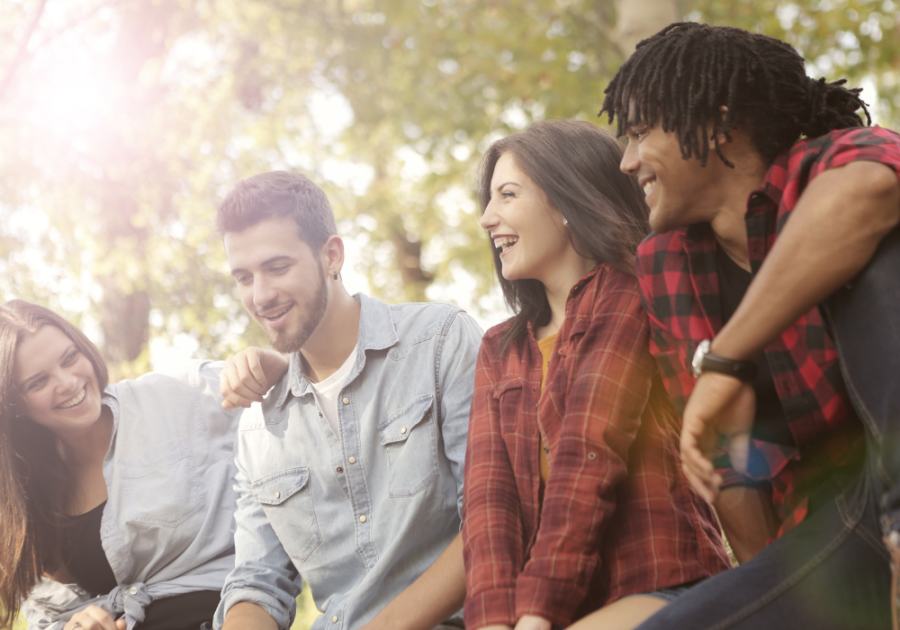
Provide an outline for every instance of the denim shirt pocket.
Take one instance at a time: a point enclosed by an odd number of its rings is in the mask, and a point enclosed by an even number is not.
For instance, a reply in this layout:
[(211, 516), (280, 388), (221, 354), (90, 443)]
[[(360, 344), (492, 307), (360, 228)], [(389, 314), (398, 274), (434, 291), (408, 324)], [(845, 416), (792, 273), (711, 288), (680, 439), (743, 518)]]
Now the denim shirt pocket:
[(288, 555), (296, 561), (304, 562), (320, 544), (322, 539), (313, 505), (310, 486), (309, 467), (297, 467), (271, 475), (252, 483), (252, 493), (254, 498), (262, 507), (270, 524)]
[(203, 507), (205, 493), (193, 460), (188, 442), (184, 439), (174, 439), (147, 448), (141, 457), (120, 461), (119, 464), (124, 493), (125, 516), (127, 521), (171, 528), (179, 526)]
[(388, 458), (390, 472), (389, 485), (389, 493), (391, 497), (407, 497), (416, 495), (435, 480), (438, 474), (437, 463), (437, 450), (434, 422), (430, 421), (432, 417), (433, 398), (431, 394), (421, 396), (402, 409), (392, 414), (379, 425), (381, 444), (385, 447)]

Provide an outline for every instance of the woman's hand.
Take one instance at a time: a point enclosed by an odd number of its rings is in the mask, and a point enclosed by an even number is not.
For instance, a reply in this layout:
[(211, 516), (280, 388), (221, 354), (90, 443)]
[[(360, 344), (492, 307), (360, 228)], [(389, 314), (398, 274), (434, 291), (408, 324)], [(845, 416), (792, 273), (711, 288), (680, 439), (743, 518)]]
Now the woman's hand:
[(523, 615), (516, 624), (515, 630), (551, 630), (552, 626), (551, 622), (545, 619), (535, 615)]
[(64, 630), (125, 630), (127, 625), (125, 619), (113, 620), (107, 611), (97, 606), (92, 605), (83, 610), (74, 614), (64, 627)]
[(289, 361), (287, 356), (274, 351), (250, 347), (228, 358), (220, 377), (220, 392), (224, 399), (221, 406), (225, 409), (249, 408), (253, 402), (261, 402), (268, 391), (288, 371)]

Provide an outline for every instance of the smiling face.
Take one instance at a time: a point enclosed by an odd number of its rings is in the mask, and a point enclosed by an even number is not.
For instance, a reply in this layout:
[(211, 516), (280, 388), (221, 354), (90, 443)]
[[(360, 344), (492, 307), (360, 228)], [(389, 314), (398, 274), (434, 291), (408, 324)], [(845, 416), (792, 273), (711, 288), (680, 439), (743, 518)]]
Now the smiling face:
[(677, 135), (674, 131), (665, 132), (659, 123), (653, 126), (636, 122), (627, 126), (626, 133), (629, 141), (622, 159), (620, 167), (623, 172), (636, 176), (645, 193), (645, 200), (650, 210), (649, 223), (654, 232), (663, 233), (675, 228), (710, 220), (704, 201), (711, 182), (718, 170), (711, 161), (704, 167), (697, 158), (683, 159)]
[(506, 280), (536, 279), (546, 284), (560, 266), (580, 259), (571, 243), (560, 212), (551, 204), (542, 190), (517, 165), (512, 153), (503, 153), (495, 164), (490, 185), (491, 197), (480, 220), (480, 225), (488, 230), (495, 247), (500, 251), (501, 271)]
[(324, 316), (328, 303), (328, 293), (322, 261), (298, 235), (298, 227), (292, 219), (287, 217), (266, 219), (240, 232), (227, 232), (224, 237), (225, 248), (242, 303), (254, 319), (263, 329), (273, 347), (280, 352), (298, 352), (314, 332)]
[(14, 381), (19, 392), (26, 416), (33, 421), (50, 429), (61, 437), (72, 435), (90, 428), (100, 418), (101, 404), (101, 394), (97, 377), (92, 364), (88, 357), (81, 353), (69, 337), (54, 325), (44, 325), (33, 334), (23, 336), (17, 346), (15, 356)]

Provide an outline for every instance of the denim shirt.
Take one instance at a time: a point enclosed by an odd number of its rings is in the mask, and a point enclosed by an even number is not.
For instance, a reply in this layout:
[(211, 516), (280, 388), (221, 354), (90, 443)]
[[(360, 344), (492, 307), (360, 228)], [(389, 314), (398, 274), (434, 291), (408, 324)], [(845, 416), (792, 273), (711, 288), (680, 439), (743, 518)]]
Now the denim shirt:
[(129, 630), (144, 619), (144, 608), (154, 599), (202, 590), (220, 590), (234, 563), (232, 515), (235, 507), (233, 445), (241, 410), (223, 411), (219, 391), (219, 375), (224, 363), (191, 362), (180, 375), (153, 373), (107, 386), (101, 402), (113, 412), (113, 434), (103, 465), (108, 497), (101, 520), (101, 543), (119, 586), (110, 593), (94, 598), (75, 584), (63, 584), (44, 577), (21, 608), (31, 628), (61, 630), (71, 615), (91, 604), (106, 609), (115, 620), (124, 615)]
[(467, 427), (481, 330), (475, 322), (456, 307), (443, 304), (404, 304), (391, 306), (359, 294), (361, 309), (356, 361), (341, 392), (338, 407), (340, 436), (335, 434), (317, 404), (312, 388), (301, 370), (299, 353), (292, 354), (290, 371), (260, 405), (255, 404), (242, 416), (237, 441), (236, 567), (227, 580), (214, 625), (219, 629), (230, 606), (242, 601), (260, 604), (282, 629), (290, 626), (303, 575), (322, 614), (311, 627), (315, 630), (352, 629), (364, 624), (427, 569), (459, 532)]

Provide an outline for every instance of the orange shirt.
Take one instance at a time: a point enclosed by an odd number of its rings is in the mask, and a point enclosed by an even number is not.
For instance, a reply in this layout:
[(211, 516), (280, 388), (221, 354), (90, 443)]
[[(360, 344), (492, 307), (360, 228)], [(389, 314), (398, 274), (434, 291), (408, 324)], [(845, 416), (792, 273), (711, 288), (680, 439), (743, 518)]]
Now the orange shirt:
[[(538, 345), (542, 357), (541, 376), (541, 393), (543, 393), (546, 376), (558, 333), (556, 333), (538, 341)], [(549, 449), (544, 443), (542, 435), (539, 442), (539, 471), (542, 482), (546, 483), (549, 477), (549, 464), (547, 454)]]

